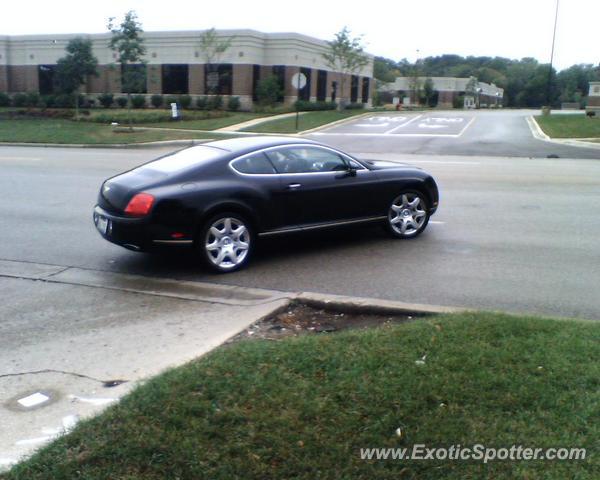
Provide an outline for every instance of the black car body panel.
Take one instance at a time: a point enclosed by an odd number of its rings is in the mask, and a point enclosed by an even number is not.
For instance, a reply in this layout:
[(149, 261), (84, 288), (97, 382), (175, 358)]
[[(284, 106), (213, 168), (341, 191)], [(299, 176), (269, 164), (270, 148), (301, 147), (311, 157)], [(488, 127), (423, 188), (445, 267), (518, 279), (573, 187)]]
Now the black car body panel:
[[(134, 250), (146, 250), (156, 245), (191, 245), (206, 219), (218, 211), (233, 211), (248, 219), (257, 235), (263, 235), (357, 222), (380, 221), (386, 218), (390, 203), (403, 191), (420, 191), (426, 196), (429, 214), (434, 214), (438, 203), (438, 188), (432, 177), (421, 169), (391, 162), (361, 161), (328, 146), (308, 140), (285, 137), (247, 137), (213, 142), (189, 148), (164, 156), (106, 180), (101, 187), (94, 213), (94, 222), (105, 239)], [(293, 172), (277, 171), (280, 167), (273, 158), (280, 152), (295, 152), (294, 148), (309, 155), (320, 154), (326, 160), (313, 163), (320, 167), (331, 158), (339, 162), (338, 170)], [(139, 218), (126, 215), (125, 209), (134, 196), (142, 192), (155, 198), (149, 214)], [(272, 173), (246, 173), (236, 170), (236, 160), (249, 157), (257, 163), (264, 163)], [(268, 161), (252, 156), (263, 152)]]

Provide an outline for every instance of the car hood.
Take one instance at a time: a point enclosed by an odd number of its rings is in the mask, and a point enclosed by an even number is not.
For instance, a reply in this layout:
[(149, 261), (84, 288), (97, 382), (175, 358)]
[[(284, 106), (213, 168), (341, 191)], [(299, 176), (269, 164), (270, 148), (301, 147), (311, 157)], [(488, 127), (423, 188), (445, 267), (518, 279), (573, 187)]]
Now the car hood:
[(361, 160), (368, 165), (368, 167), (374, 170), (392, 169), (405, 168), (410, 168), (412, 169), (416, 168), (420, 168), (403, 162), (395, 162), (379, 160)]

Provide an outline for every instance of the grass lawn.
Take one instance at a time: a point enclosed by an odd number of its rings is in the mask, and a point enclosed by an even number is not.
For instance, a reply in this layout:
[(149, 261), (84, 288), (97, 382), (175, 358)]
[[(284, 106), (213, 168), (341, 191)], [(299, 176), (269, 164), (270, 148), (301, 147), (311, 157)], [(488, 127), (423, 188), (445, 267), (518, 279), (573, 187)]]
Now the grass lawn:
[[(59, 439), (0, 478), (5, 479), (191, 479), (474, 479), (597, 479), (600, 468), (599, 444), (600, 426), (600, 323), (565, 321), (476, 313), (433, 317), (399, 325), (271, 341), (263, 340), (243, 341), (222, 347), (205, 357), (152, 379), (96, 418), (80, 423), (70, 434)], [(410, 447), (416, 443), (432, 447), (482, 444), (488, 447), (587, 447), (585, 461), (494, 461), (489, 463), (458, 461), (360, 460), (359, 449), (379, 447)], [(423, 365), (414, 363), (426, 355)]]
[(579, 115), (557, 114), (546, 116), (536, 116), (535, 118), (541, 128), (546, 134), (552, 138), (600, 138), (600, 117), (589, 118), (584, 115)]
[[(365, 113), (365, 110), (348, 110), (340, 112), (330, 110), (328, 111), (315, 111), (302, 113), (299, 117), (299, 131), (307, 130), (356, 115)], [(269, 121), (244, 129), (244, 131), (248, 131), (260, 133), (296, 133), (295, 123), (296, 121), (295, 116), (291, 116), (282, 119)]]
[[(165, 140), (188, 139), (216, 138), (218, 134), (208, 133), (178, 132), (157, 130), (135, 131), (131, 133), (115, 133), (113, 127), (94, 123), (54, 119), (28, 119), (8, 120), (0, 119), (0, 142), (48, 143), (65, 144), (115, 144), (134, 143)], [(218, 138), (223, 138), (221, 134)]]

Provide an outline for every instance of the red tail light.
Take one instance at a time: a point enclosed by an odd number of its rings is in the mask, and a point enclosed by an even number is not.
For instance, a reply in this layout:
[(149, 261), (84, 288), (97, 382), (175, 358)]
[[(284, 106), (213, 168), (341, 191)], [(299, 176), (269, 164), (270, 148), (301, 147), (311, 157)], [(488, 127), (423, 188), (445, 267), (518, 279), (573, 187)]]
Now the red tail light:
[(135, 195), (129, 202), (125, 209), (125, 213), (132, 216), (144, 216), (148, 214), (154, 203), (155, 199), (153, 196), (147, 193), (140, 193)]

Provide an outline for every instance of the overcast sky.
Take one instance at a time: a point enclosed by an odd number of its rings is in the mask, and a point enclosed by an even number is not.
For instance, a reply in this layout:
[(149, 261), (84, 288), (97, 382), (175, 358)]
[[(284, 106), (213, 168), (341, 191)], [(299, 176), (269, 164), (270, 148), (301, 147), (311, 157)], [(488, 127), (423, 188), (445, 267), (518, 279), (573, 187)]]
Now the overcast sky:
[[(108, 16), (122, 18), (124, 11), (135, 9), (146, 31), (218, 28), (249, 28), (267, 32), (297, 32), (328, 40), (346, 24), (355, 35), (363, 34), (367, 52), (397, 60), (445, 54), (500, 56), (512, 58), (532, 57), (547, 63), (550, 57), (556, 0), (397, 0), (381, 2), (324, 0), (267, 1), (263, 0), (190, 1), (184, 0), (52, 0), (48, 1), (4, 0), (0, 17), (0, 34), (11, 35), (53, 33), (90, 33), (105, 32)], [(561, 0), (558, 22), (554, 63), (559, 70), (576, 63), (600, 63), (600, 0)]]

